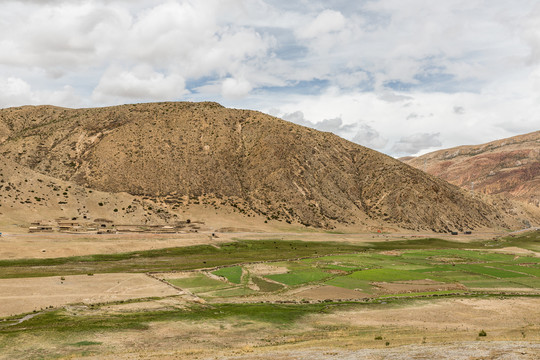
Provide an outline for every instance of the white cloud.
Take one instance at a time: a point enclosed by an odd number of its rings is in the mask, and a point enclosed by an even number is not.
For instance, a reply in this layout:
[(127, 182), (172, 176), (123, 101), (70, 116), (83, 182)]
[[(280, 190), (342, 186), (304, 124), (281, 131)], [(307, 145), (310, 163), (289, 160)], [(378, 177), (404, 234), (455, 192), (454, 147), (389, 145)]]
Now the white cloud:
[[(16, 1), (0, 2), (0, 106), (46, 103), (68, 106), (89, 106), (152, 100), (216, 100), (232, 106), (261, 110), (276, 109), (285, 117), (299, 111), (306, 124), (395, 155), (397, 150), (427, 152), (425, 144), (436, 147), (482, 142), (539, 129), (540, 116), (540, 6), (536, 0), (505, 1), (457, 0), (438, 2), (427, 0), (322, 1), (244, 0), (138, 0)], [(417, 134), (441, 134), (430, 142), (412, 141)]]
[(31, 89), (30, 85), (21, 79), (17, 78), (10, 77), (3, 80), (0, 84), (0, 91), (4, 96), (9, 97), (25, 96), (30, 93)]
[(252, 88), (251, 84), (247, 80), (243, 79), (228, 78), (223, 81), (222, 86), (221, 92), (224, 98), (229, 99), (239, 99), (243, 98), (248, 95)]
[(352, 141), (364, 146), (375, 149), (380, 150), (384, 149), (384, 148), (388, 143), (388, 139), (382, 137), (380, 133), (367, 124), (361, 124), (359, 130), (356, 135), (352, 139)]
[(303, 38), (316, 38), (328, 33), (340, 31), (344, 28), (346, 22), (345, 18), (339, 11), (329, 10), (323, 10), (315, 19), (305, 26), (298, 29), (297, 33), (298, 37)]
[(274, 112), (275, 116), (278, 116), (285, 120), (293, 122), (300, 125), (316, 129), (321, 131), (330, 132), (337, 134), (341, 136), (347, 136), (350, 132), (355, 130), (356, 126), (355, 124), (346, 124), (341, 117), (339, 117), (328, 119), (324, 119), (320, 121), (313, 121), (306, 119), (304, 113), (301, 111), (297, 111), (290, 113), (281, 114), (279, 110), (275, 109)]
[(151, 67), (145, 66), (139, 66), (131, 70), (124, 70), (114, 67), (108, 69), (95, 89), (92, 96), (94, 100), (101, 103), (105, 103), (117, 101), (121, 99), (156, 100), (173, 100), (179, 98), (187, 92), (185, 88), (185, 82), (183, 78), (176, 74), (167, 75), (153, 71)]
[(438, 147), (442, 145), (439, 139), (441, 133), (417, 133), (401, 138), (396, 142), (392, 148), (392, 152), (399, 154), (415, 154), (423, 150), (426, 150)]
[(80, 98), (75, 94), (74, 89), (70, 86), (64, 86), (63, 88), (59, 89), (44, 91), (38, 91), (32, 88), (30, 84), (20, 78), (12, 77), (4, 78), (0, 77), (0, 107), (7, 107), (25, 105), (51, 104), (65, 106), (77, 106), (82, 103)]

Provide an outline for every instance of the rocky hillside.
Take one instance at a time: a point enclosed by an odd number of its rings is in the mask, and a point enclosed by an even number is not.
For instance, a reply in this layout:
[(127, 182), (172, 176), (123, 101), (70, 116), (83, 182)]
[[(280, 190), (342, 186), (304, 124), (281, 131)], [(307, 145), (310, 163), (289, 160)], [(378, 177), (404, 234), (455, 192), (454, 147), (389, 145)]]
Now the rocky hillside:
[(0, 225), (16, 223), (26, 228), (31, 221), (52, 220), (62, 217), (83, 221), (91, 221), (97, 218), (107, 218), (118, 224), (163, 224), (183, 220), (180, 216), (169, 213), (156, 203), (125, 193), (110, 193), (94, 190), (65, 181), (41, 174), (4, 158), (0, 156)]
[(540, 202), (540, 131), (500, 140), (480, 145), (458, 147), (434, 152), (415, 158), (404, 158), (403, 161), (415, 167), (426, 171), (431, 174), (446, 180), (463, 188), (486, 194), (502, 194), (539, 206)]
[(51, 177), (71, 182), (85, 188), (110, 193), (122, 192), (168, 204), (172, 210), (180, 211), (191, 204), (204, 204), (217, 210), (232, 209), (248, 217), (262, 216), (269, 221), (280, 221), (317, 227), (332, 228), (339, 225), (365, 227), (392, 224), (406, 229), (443, 231), (484, 227), (520, 227), (519, 221), (509, 216), (498, 207), (471, 196), (468, 192), (389, 157), (330, 134), (303, 127), (254, 111), (227, 109), (216, 103), (183, 103), (179, 102), (129, 105), (89, 109), (69, 109), (47, 106), (0, 109), (0, 154), (10, 161)]

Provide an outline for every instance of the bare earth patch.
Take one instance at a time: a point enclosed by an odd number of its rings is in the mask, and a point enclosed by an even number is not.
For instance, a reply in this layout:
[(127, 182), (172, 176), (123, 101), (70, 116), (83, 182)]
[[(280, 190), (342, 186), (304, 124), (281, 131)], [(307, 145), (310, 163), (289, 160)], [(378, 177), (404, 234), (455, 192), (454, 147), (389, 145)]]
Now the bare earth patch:
[(220, 236), (220, 238), (210, 237), (204, 233), (176, 234), (110, 234), (104, 235), (88, 234), (36, 233), (38, 234), (5, 234), (0, 237), (0, 259), (43, 258), (51, 258), (77, 256), (92, 254), (110, 254), (131, 251), (138, 251), (208, 244), (218, 244), (231, 241), (231, 237)]
[(403, 293), (424, 292), (436, 291), (459, 290), (466, 290), (467, 288), (460, 284), (453, 284), (443, 283), (431, 280), (417, 280), (394, 282), (375, 282), (371, 284), (377, 287), (380, 293), (387, 294), (395, 294)]
[(494, 249), (490, 250), (490, 251), (498, 253), (509, 254), (513, 254), (523, 256), (540, 257), (540, 253), (530, 250), (517, 247), (506, 247), (504, 248), (498, 249)]
[[(351, 289), (347, 289), (334, 286), (327, 285), (325, 286), (315, 287), (300, 291), (294, 293), (294, 299), (320, 300), (324, 300), (329, 299), (333, 300), (340, 299), (357, 299), (371, 296)], [(287, 297), (287, 293), (282, 296)]]
[(316, 349), (300, 349), (273, 351), (260, 354), (251, 353), (244, 355), (226, 357), (221, 359), (232, 360), (248, 359), (259, 360), (318, 360), (337, 359), (358, 360), (362, 359), (377, 360), (398, 360), (423, 359), (468, 360), (486, 359), (493, 360), (513, 359), (518, 360), (529, 360), (538, 359), (537, 355), (540, 351), (540, 344), (532, 342), (511, 342), (501, 341), (499, 342), (462, 342), (447, 344), (422, 345), (418, 344), (381, 349), (365, 349), (349, 350), (324, 348)]
[(195, 277), (203, 272), (199, 271), (180, 271), (178, 272), (154, 273), (152, 273), (153, 276), (163, 280), (172, 279), (185, 279)]
[(142, 274), (128, 274), (119, 273), (115, 274), (97, 274), (92, 276), (82, 275), (65, 276), (63, 281), (60, 276), (50, 277), (14, 279), (0, 279), (0, 316), (3, 317), (42, 309), (50, 306), (55, 307), (80, 302), (88, 304), (148, 297), (160, 297), (179, 294), (177, 290), (161, 282)]
[(103, 313), (120, 313), (142, 311), (151, 311), (173, 309), (185, 309), (186, 305), (189, 301), (187, 298), (180, 296), (176, 297), (172, 297), (155, 300), (144, 301), (128, 303), (116, 304), (112, 304), (102, 307)]
[(265, 275), (282, 274), (286, 273), (289, 271), (286, 267), (280, 266), (276, 266), (268, 264), (261, 263), (259, 264), (253, 264), (245, 266), (245, 267), (251, 274), (261, 276), (261, 275)]
[[(152, 323), (146, 331), (126, 331), (113, 334), (98, 334), (91, 340), (102, 342), (114, 351), (83, 359), (115, 360), (140, 359), (204, 359), (209, 360), (234, 359), (285, 360), (368, 359), (375, 360), (398, 359), (456, 359), (461, 360), (484, 359), (502, 359), (535, 360), (540, 350), (539, 334), (540, 313), (531, 310), (539, 308), (540, 298), (487, 299), (432, 299), (420, 300), (401, 306), (381, 303), (380, 308), (371, 306), (325, 314), (319, 313), (304, 318), (290, 328), (278, 329), (271, 325), (254, 322), (245, 322), (231, 319), (205, 322), (164, 322)], [(481, 338), (477, 335), (482, 328), (487, 331), (487, 337)]]
[(414, 306), (390, 308), (374, 309), (362, 309), (351, 311), (344, 311), (320, 317), (319, 321), (330, 324), (341, 323), (347, 323), (357, 326), (396, 327), (413, 327), (425, 329), (442, 330), (462, 329), (477, 332), (482, 328), (489, 332), (498, 329), (511, 329), (529, 325), (540, 324), (540, 312), (534, 310), (540, 308), (540, 298), (511, 298), (494, 300), (487, 298), (485, 299), (453, 299), (438, 301), (420, 301)]

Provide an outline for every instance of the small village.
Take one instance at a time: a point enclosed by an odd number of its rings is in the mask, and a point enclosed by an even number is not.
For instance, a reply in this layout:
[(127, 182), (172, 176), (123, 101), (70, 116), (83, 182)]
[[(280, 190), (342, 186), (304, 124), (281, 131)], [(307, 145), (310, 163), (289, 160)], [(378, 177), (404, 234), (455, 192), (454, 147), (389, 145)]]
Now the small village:
[(86, 218), (81, 220), (76, 217), (73, 218), (61, 217), (53, 220), (40, 220), (32, 222), (28, 229), (30, 233), (52, 233), (56, 232), (78, 234), (105, 234), (128, 233), (140, 233), (169, 234), (195, 232), (199, 231), (204, 222), (187, 220), (183, 221), (177, 221), (174, 225), (162, 224), (116, 224), (111, 220), (103, 218), (97, 218), (93, 220)]

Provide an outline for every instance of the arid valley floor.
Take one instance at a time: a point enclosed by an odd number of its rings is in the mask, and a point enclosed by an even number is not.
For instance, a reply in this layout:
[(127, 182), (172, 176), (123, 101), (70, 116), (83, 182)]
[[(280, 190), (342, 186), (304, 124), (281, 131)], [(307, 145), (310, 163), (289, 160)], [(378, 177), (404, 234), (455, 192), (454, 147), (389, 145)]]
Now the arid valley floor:
[(5, 234), (1, 237), (0, 266), (0, 359), (80, 358), (89, 359), (271, 359), (535, 359), (540, 351), (540, 231), (532, 231), (513, 235), (489, 233), (432, 238), (416, 234), (255, 233), (133, 235)]

